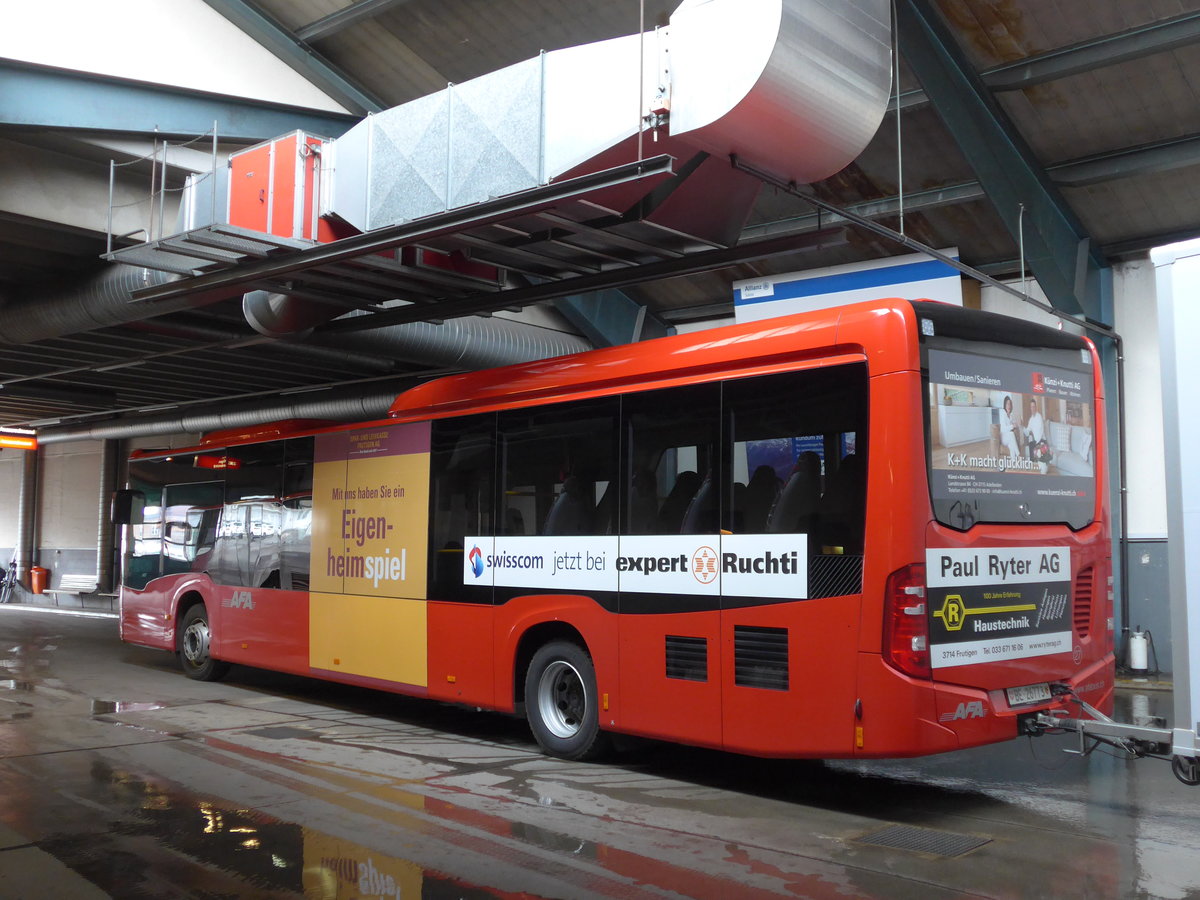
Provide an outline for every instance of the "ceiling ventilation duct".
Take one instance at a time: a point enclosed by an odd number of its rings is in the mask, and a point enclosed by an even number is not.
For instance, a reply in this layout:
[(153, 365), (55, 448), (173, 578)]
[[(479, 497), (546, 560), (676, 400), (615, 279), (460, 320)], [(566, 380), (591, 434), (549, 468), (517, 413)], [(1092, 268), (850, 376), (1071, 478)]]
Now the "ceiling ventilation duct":
[[(609, 167), (612, 149), (637, 137), (640, 122), (652, 130), (643, 140), (670, 140), (670, 148), (654, 148), (686, 159), (703, 150), (726, 160), (730, 154), (785, 181), (810, 182), (833, 175), (856, 158), (877, 130), (888, 101), (891, 76), (890, 21), (888, 0), (686, 0), (672, 15), (669, 26), (650, 32), (551, 52), (370, 116), (332, 143), (334, 176), (329, 211), (363, 232)], [(708, 194), (709, 205), (727, 206), (728, 196)], [(741, 201), (725, 214), (736, 219), (746, 211)]]
[[(890, 10), (887, 0), (684, 0), (664, 29), (550, 52), (367, 117), (337, 140), (323, 143), (322, 213), (365, 232), (628, 163), (640, 152), (675, 156), (677, 176), (662, 194), (643, 199), (639, 185), (616, 188), (589, 200), (622, 212), (641, 200), (640, 218), (720, 247), (736, 244), (761, 182), (727, 164), (730, 156), (783, 180), (807, 183), (833, 175), (856, 158), (874, 134), (887, 106), (891, 77)], [(246, 297), (246, 316), (255, 328), (277, 334), (306, 330), (337, 314), (329, 306), (261, 292)], [(257, 209), (257, 182), (245, 179), (232, 190), (246, 192), (244, 207)]]
[[(493, 367), (591, 350), (591, 344), (578, 336), (499, 317), (486, 318), (471, 316), (436, 324), (421, 322), (372, 329), (347, 337), (325, 335), (316, 337), (321, 343), (342, 344), (356, 351), (403, 359), (417, 364), (466, 369)], [(275, 338), (307, 336), (313, 327), (331, 318), (328, 305), (264, 291), (254, 291), (243, 296), (243, 311), (246, 319), (259, 334)], [(365, 315), (360, 311), (354, 311), (343, 318)]]

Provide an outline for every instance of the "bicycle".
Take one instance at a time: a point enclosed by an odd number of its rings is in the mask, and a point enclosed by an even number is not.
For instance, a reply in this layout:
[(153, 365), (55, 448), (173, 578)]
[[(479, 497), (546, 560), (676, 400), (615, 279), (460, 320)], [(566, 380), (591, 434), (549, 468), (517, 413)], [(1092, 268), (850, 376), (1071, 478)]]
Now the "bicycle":
[(17, 573), (17, 565), (14, 559), (9, 564), (3, 578), (0, 582), (0, 604), (9, 603), (13, 598), (18, 584)]

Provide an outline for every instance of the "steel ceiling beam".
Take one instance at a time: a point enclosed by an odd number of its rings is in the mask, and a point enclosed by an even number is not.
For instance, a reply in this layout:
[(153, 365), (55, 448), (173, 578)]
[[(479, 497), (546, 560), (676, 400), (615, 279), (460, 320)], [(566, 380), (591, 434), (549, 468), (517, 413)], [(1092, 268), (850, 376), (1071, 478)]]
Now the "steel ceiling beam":
[[(1020, 90), (1062, 78), (1182, 48), (1200, 42), (1200, 13), (1193, 12), (1034, 55), (982, 71), (980, 76), (985, 86), (994, 91)], [(902, 110), (929, 102), (924, 90), (913, 90), (901, 94), (898, 101)], [(897, 102), (893, 99), (888, 109), (894, 111)]]
[(10, 60), (0, 60), (0, 126), (62, 129), (186, 138), (211, 132), (215, 120), (221, 140), (254, 143), (297, 129), (329, 137), (338, 137), (360, 120), (355, 116), (150, 84), (133, 80), (71, 71)]
[(406, 4), (412, 0), (360, 0), (316, 20), (296, 30), (295, 37), (304, 42), (317, 41), (330, 36), (356, 24), (382, 14), (392, 8)]
[(983, 76), (985, 84), (993, 90), (1015, 90), (1185, 47), (1200, 41), (1200, 13), (1194, 12), (1042, 53), (989, 70)]
[(1030, 269), (1056, 310), (1110, 324), (1113, 320), (1111, 270), (1084, 228), (976, 72), (972, 70), (930, 0), (897, 0), (898, 39), (905, 58), (920, 80), (960, 151), (966, 158), (1014, 241), (1024, 236), (1025, 256)]
[[(1064, 187), (1079, 187), (1187, 167), (1200, 165), (1200, 133), (1081, 158), (1047, 166), (1046, 171), (1055, 184)], [(977, 180), (904, 194), (903, 212), (912, 213), (984, 199), (988, 195)], [(772, 235), (808, 232), (845, 221), (835, 214), (808, 214), (745, 227), (741, 233), (741, 240), (753, 240)], [(846, 209), (858, 215), (872, 219), (898, 215), (901, 208), (901, 196), (891, 196), (846, 205)]]
[(243, 0), (204, 0), (208, 5), (350, 111), (360, 115), (381, 111), (384, 107), (380, 100), (351, 80), (346, 74), (323, 58), (280, 24)]

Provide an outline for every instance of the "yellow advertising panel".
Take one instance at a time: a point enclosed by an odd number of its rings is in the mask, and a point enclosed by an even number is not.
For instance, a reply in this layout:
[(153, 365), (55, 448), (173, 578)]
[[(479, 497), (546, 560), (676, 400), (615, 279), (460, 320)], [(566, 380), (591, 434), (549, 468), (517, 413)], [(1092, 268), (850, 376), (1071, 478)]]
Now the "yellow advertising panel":
[(427, 622), (425, 602), (391, 597), (311, 593), (310, 598), (310, 667), (326, 672), (352, 675), (412, 686), (427, 687)]
[(310, 666), (322, 670), (424, 686), (427, 632), (425, 616), (430, 428), (427, 422), (321, 435), (317, 437), (313, 494), (312, 558), (310, 606)]

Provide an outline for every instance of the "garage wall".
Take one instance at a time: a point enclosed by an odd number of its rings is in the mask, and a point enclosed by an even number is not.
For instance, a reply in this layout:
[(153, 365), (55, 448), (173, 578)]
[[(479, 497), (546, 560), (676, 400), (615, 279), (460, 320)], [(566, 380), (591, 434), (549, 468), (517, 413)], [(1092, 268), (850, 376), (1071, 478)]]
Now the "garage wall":
[[(102, 444), (96, 440), (45, 445), (40, 450), (39, 499), (36, 516), (37, 546), (33, 562), (50, 570), (49, 588), (56, 587), (64, 574), (91, 574), (96, 572), (101, 482), (100, 465)], [(20, 490), (25, 451), (3, 450), (0, 454), (0, 568), (12, 558), (17, 538)], [(131, 448), (174, 448), (194, 445), (200, 438), (194, 434), (183, 434), (170, 437), (139, 438), (125, 442), (118, 456), (124, 460)]]
[(23, 468), (24, 451), (3, 448), (0, 452), (0, 567), (6, 566), (12, 555), (12, 550), (16, 542), (21, 477)]
[(100, 444), (89, 441), (49, 445), (41, 449), (39, 502), (37, 510), (39, 549), (35, 556), (36, 563), (50, 570), (50, 587), (57, 586), (63, 574), (89, 574), (96, 571), (96, 552), (100, 482), (99, 476)]
[(201, 0), (125, 0), (117, 6), (88, 0), (43, 0), (35, 4), (5, 4), (5, 27), (0, 30), (0, 57), (69, 69), (336, 112), (346, 109)]

